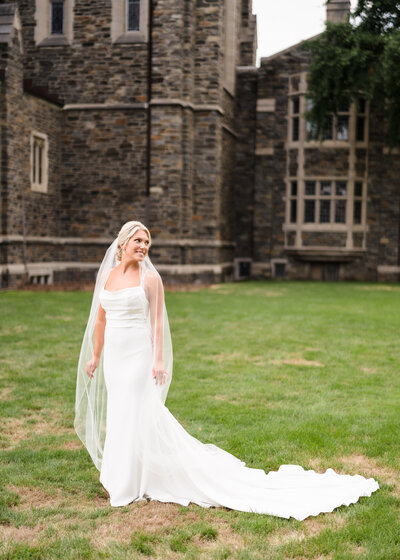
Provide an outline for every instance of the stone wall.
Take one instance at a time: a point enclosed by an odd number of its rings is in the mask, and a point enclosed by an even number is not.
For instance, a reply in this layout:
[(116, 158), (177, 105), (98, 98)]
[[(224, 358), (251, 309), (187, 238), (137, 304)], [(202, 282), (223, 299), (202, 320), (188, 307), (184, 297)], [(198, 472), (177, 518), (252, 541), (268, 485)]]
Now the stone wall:
[[(152, 44), (151, 102), (148, 106), (148, 42), (142, 41), (126, 43), (112, 42), (112, 0), (75, 0), (65, 5), (73, 5), (73, 29), (66, 39), (49, 38), (37, 44), (36, 19), (41, 17), (37, 1), (17, 0), (22, 23), (23, 56), (13, 63), (14, 85), (7, 84), (7, 92), (13, 92), (13, 114), (20, 116), (14, 130), (5, 96), (2, 103), (10, 135), (19, 145), (19, 158), (14, 158), (18, 185), (9, 201), (12, 208), (3, 228), (2, 263), (18, 267), (25, 246), (29, 267), (59, 263), (54, 269), (53, 279), (80, 274), (79, 266), (96, 262), (124, 221), (135, 219), (149, 222), (154, 239), (153, 258), (160, 265), (170, 266), (171, 278), (200, 276), (226, 278), (232, 275), (235, 228), (234, 209), (234, 178), (237, 136), (235, 120), (236, 95), (224, 89), (225, 39), (224, 20), (225, 0), (200, 0), (195, 3), (182, 0), (154, 0)], [(30, 146), (28, 140), (30, 129), (47, 134), (49, 139), (49, 188), (47, 193), (30, 192)], [(250, 15), (252, 2), (237, 0), (237, 63), (254, 65), (255, 17)], [(25, 192), (28, 236), (22, 241), (20, 206), (16, 203)], [(147, 192), (147, 119), (151, 110), (150, 193)], [(4, 201), (10, 182), (4, 178)]]

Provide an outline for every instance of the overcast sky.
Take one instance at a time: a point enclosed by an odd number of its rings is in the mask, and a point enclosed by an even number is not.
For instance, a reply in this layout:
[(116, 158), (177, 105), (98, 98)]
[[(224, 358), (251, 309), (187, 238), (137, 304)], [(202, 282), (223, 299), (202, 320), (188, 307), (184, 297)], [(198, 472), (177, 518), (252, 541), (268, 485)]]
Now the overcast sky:
[[(323, 31), (326, 12), (325, 0), (253, 0), (253, 13), (257, 14), (258, 26), (258, 58), (268, 56), (286, 48)], [(357, 0), (351, 0), (352, 8), (357, 4)]]

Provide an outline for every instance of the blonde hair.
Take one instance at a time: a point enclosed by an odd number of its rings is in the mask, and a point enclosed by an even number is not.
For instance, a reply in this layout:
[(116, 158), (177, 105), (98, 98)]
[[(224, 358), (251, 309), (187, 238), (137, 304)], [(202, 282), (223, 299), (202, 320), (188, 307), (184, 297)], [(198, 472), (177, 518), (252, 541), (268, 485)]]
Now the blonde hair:
[(151, 245), (151, 236), (149, 231), (147, 227), (140, 222), (136, 221), (129, 221), (123, 225), (119, 232), (118, 237), (118, 244), (116, 252), (116, 257), (118, 261), (121, 261), (122, 255), (122, 249), (125, 244), (137, 231), (142, 230), (146, 232), (148, 236), (150, 245)]

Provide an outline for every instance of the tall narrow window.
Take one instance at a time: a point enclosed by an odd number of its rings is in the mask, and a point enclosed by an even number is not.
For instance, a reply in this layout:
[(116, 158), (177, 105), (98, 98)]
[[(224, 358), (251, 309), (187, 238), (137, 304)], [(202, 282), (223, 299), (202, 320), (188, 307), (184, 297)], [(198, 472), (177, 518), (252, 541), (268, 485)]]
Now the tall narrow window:
[(64, 33), (64, 2), (61, 0), (52, 0), (51, 3), (51, 13), (50, 15), (51, 27), (50, 31), (52, 35), (60, 35)]
[(363, 183), (360, 181), (356, 181), (354, 187), (354, 198), (353, 221), (354, 224), (362, 224), (362, 210), (363, 188)]
[(356, 141), (365, 141), (365, 137), (366, 107), (366, 101), (363, 99), (359, 99), (356, 106), (357, 107), (356, 128)]
[(43, 134), (34, 132), (31, 137), (31, 189), (43, 192), (47, 191), (47, 181), (48, 151), (47, 136)]
[(300, 96), (296, 96), (291, 98), (292, 110), (292, 141), (298, 141), (299, 139), (300, 121)]
[(127, 0), (127, 19), (126, 17), (127, 25), (127, 31), (140, 31), (140, 0)]
[(296, 223), (297, 221), (297, 202), (298, 188), (297, 190), (298, 185), (297, 181), (291, 181), (290, 186), (290, 194), (289, 198), (290, 202), (290, 223)]

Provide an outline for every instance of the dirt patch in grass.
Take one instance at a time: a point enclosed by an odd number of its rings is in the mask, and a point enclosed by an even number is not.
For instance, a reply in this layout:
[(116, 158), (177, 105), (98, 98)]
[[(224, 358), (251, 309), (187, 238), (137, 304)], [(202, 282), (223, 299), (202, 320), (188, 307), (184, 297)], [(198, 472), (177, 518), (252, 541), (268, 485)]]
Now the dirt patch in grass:
[(301, 523), (301, 527), (298, 529), (282, 528), (272, 532), (269, 536), (268, 539), (269, 544), (275, 547), (282, 546), (294, 542), (298, 542), (315, 537), (323, 531), (327, 529), (336, 530), (342, 529), (346, 523), (345, 519), (339, 513), (332, 513), (334, 514), (323, 515), (316, 517), (312, 517), (308, 518)]
[(0, 390), (0, 400), (3, 401), (10, 401), (11, 399), (11, 394), (13, 389), (9, 387), (5, 387), (1, 389)]
[(54, 491), (50, 495), (39, 488), (9, 485), (8, 484), (7, 489), (12, 492), (18, 494), (20, 500), (15, 509), (20, 510), (28, 510), (32, 508), (57, 508), (66, 500), (66, 496), (59, 491)]
[(74, 439), (76, 440), (71, 440), (64, 443), (59, 447), (62, 449), (69, 450), (73, 451), (82, 449), (83, 445), (79, 439)]
[[(167, 536), (173, 529), (189, 529), (193, 524), (203, 522), (203, 511), (192, 511), (182, 514), (180, 505), (155, 501), (149, 501), (130, 504), (124, 512), (117, 511), (99, 522), (91, 534), (92, 545), (99, 549), (103, 548), (113, 541), (128, 543), (134, 531), (148, 534), (163, 533)], [(244, 542), (242, 537), (233, 531), (227, 522), (218, 517), (207, 522), (218, 532), (216, 538), (212, 540), (203, 539), (200, 535), (195, 535), (192, 542), (201, 549), (211, 551), (222, 545), (235, 549), (244, 548)]]
[(163, 504), (159, 502), (148, 501), (150, 502), (142, 502), (129, 505), (127, 510), (122, 512), (117, 510), (111, 515), (101, 521), (92, 532), (91, 537), (92, 545), (98, 548), (102, 548), (112, 541), (116, 541), (120, 543), (125, 543), (129, 541), (133, 532), (137, 531), (153, 534), (159, 531), (177, 526), (177, 519), (179, 516), (179, 506), (174, 504)]
[(245, 544), (243, 539), (239, 534), (235, 533), (229, 525), (220, 521), (214, 520), (212, 524), (217, 531), (217, 535), (215, 539), (211, 540), (207, 540), (198, 535), (195, 536), (193, 540), (194, 544), (204, 553), (210, 553), (216, 550), (222, 546), (236, 551), (244, 548)]
[(361, 367), (361, 369), (364, 373), (369, 374), (375, 374), (379, 372), (378, 368), (374, 367)]
[(400, 292), (400, 288), (397, 286), (388, 286), (384, 285), (382, 286), (362, 286), (358, 287), (359, 290), (370, 291), (379, 291), (396, 292)]
[(39, 524), (34, 527), (14, 527), (7, 525), (0, 525), (0, 541), (3, 541), (7, 543), (12, 541), (18, 543), (25, 542), (34, 543), (37, 539), (40, 534), (44, 529), (44, 525)]
[(279, 360), (271, 360), (271, 363), (278, 365), (294, 365), (298, 366), (317, 367), (325, 367), (325, 364), (317, 361), (311, 360), (307, 360), (301, 357), (296, 356), (292, 356)]
[(182, 284), (170, 285), (166, 284), (165, 287), (165, 291), (170, 292), (195, 292), (207, 289), (213, 288), (213, 286), (209, 284)]
[(7, 450), (15, 449), (22, 441), (27, 440), (34, 436), (41, 435), (63, 435), (75, 433), (73, 426), (67, 427), (60, 425), (64, 418), (53, 413), (51, 420), (44, 420), (43, 415), (35, 414), (21, 418), (6, 418), (2, 419), (2, 435), (6, 437), (10, 444), (3, 444), (2, 449)]
[(209, 356), (211, 360), (217, 363), (228, 363), (238, 361), (245, 363), (249, 363), (258, 367), (262, 367), (267, 365), (266, 360), (261, 356), (253, 356), (239, 352), (234, 352), (230, 353), (222, 353)]
[(400, 496), (400, 478), (399, 474), (396, 470), (379, 464), (375, 459), (359, 454), (355, 454), (353, 455), (345, 456), (338, 459), (345, 467), (349, 474), (360, 474), (366, 477), (370, 477), (377, 478), (389, 485), (394, 487), (394, 492), (396, 496)]

